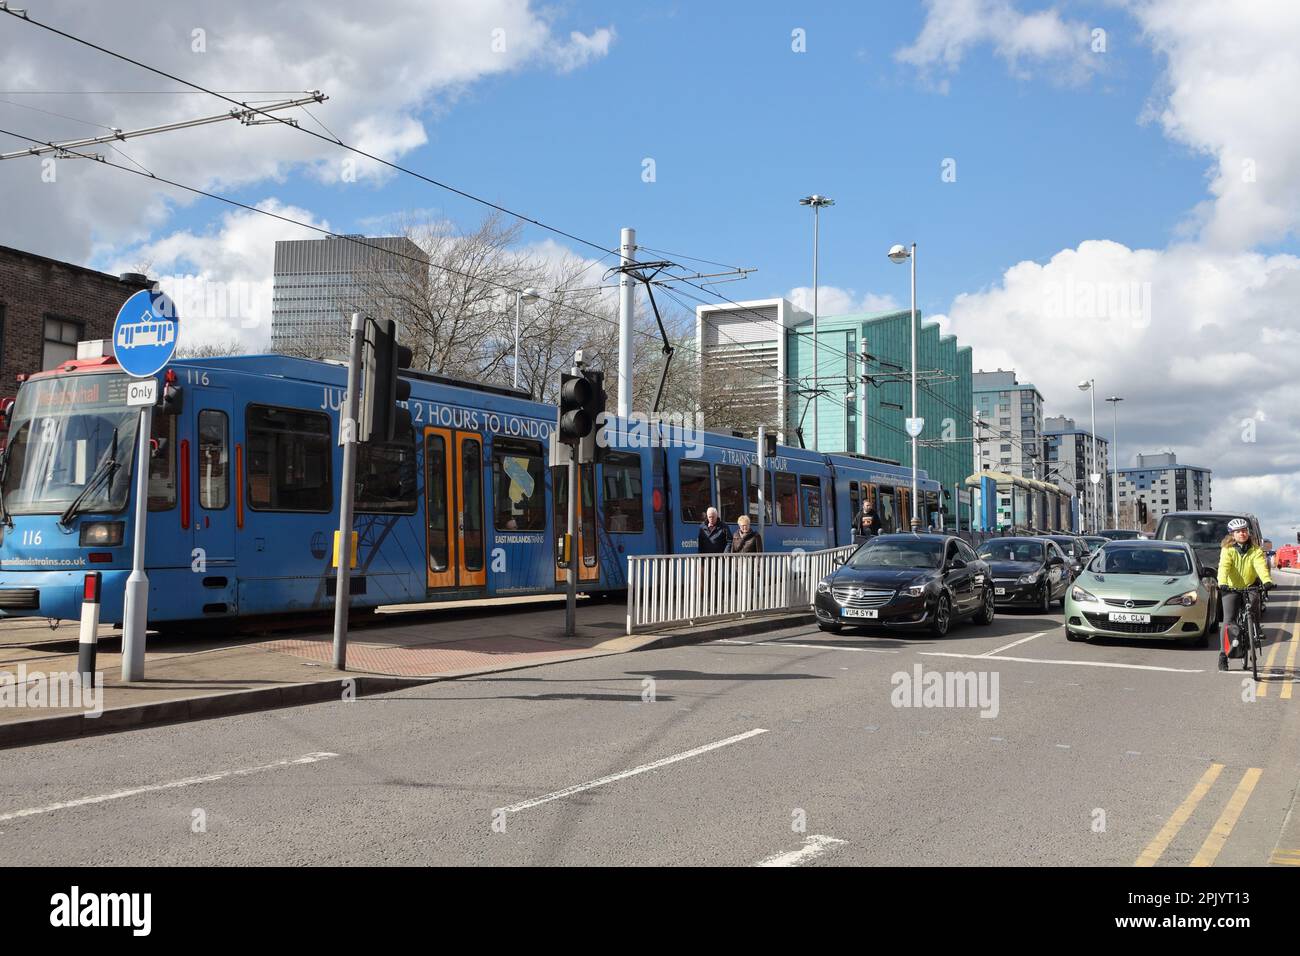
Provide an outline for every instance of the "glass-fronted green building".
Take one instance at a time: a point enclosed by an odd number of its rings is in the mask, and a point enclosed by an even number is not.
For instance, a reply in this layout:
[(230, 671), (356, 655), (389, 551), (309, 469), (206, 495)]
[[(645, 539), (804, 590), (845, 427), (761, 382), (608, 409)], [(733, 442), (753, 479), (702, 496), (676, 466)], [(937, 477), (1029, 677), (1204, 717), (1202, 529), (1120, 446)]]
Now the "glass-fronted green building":
[[(697, 309), (697, 341), (706, 366), (723, 367), (744, 357), (748, 364), (745, 379), (754, 390), (754, 401), (769, 400), (773, 421), (781, 424), (783, 444), (800, 444), (826, 452), (845, 452), (911, 467), (910, 441), (904, 422), (911, 414), (910, 381), (910, 310), (819, 317), (817, 373), (814, 384), (812, 352), (813, 317), (784, 298)], [(918, 467), (943, 484), (949, 515), (960, 497), (961, 527), (970, 527), (969, 493), (964, 481), (972, 473), (972, 353), (951, 335), (942, 334), (937, 324), (925, 322), (919, 314), (917, 415), (925, 420), (918, 451)], [(762, 369), (753, 363), (762, 354)]]

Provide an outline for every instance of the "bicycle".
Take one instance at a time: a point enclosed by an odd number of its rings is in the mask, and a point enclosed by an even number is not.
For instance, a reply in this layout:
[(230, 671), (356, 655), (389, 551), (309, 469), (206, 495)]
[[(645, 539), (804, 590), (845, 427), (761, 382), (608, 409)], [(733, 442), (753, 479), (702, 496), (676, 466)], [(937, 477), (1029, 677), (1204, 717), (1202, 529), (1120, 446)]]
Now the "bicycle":
[(1250, 668), (1254, 681), (1258, 682), (1258, 661), (1259, 651), (1262, 646), (1262, 633), (1259, 622), (1259, 614), (1264, 592), (1261, 581), (1243, 588), (1235, 588), (1220, 586), (1221, 591), (1242, 594), (1244, 598), (1238, 605), (1235, 622), (1239, 635), (1246, 635), (1248, 641), (1243, 661), (1243, 670)]

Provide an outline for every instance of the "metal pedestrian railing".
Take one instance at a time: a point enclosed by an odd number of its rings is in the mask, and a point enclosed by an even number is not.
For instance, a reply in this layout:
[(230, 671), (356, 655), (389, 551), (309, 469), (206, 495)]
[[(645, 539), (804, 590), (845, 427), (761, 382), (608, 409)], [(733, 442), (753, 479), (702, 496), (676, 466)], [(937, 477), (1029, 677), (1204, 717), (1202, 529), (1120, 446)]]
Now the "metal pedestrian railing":
[(817, 583), (857, 548), (855, 544), (823, 550), (782, 553), (745, 554), (628, 556), (627, 634), (713, 620), (737, 618), (797, 609), (811, 610)]

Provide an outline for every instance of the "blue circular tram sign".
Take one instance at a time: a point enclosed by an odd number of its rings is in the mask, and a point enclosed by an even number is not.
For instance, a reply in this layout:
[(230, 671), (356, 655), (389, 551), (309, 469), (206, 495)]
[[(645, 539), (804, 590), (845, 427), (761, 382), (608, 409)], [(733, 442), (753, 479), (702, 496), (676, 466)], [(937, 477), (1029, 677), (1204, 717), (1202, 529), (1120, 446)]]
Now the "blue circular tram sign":
[(151, 290), (141, 290), (130, 297), (122, 306), (115, 321), (113, 331), (113, 353), (120, 366), (130, 375), (137, 378), (153, 376), (170, 361), (175, 351), (178, 337), (178, 319), (174, 302), (164, 293)]

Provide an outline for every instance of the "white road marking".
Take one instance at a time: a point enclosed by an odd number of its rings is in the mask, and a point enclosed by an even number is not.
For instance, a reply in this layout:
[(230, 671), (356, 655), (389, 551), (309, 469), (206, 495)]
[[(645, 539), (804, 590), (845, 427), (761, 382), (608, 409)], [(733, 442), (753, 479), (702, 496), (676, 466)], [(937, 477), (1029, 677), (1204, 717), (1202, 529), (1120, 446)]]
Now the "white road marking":
[(713, 643), (747, 646), (766, 646), (819, 649), (864, 652), (894, 654), (899, 652), (894, 649), (870, 648), (821, 644), (794, 643), (779, 641), (743, 641), (735, 639), (720, 639)]
[(0, 814), (0, 822), (54, 812), (59, 810), (123, 799), (146, 793), (166, 790), (179, 789), (229, 778), (245, 776), (275, 769), (319, 762), (338, 756), (338, 754), (327, 752), (314, 752), (298, 758), (281, 760), (273, 763), (255, 767), (217, 772), (158, 784), (154, 784), (93, 796)]
[(1029, 636), (988, 652), (984, 656), (990, 656), (998, 653), (1042, 636), (1048, 632), (1041, 632)]
[(502, 808), (506, 812), (517, 812), (637, 775), (760, 735), (769, 731), (761, 727), (725, 739), (708, 744), (634, 768), (563, 789), (558, 791)]
[(804, 839), (804, 845), (801, 849), (777, 854), (766, 858), (754, 865), (760, 867), (790, 867), (802, 865), (823, 854), (836, 845), (842, 845), (847, 841), (824, 835), (810, 835)]
[(1057, 664), (1114, 668), (1179, 673), (1204, 673), (1204, 669), (1188, 669), (1156, 666), (1152, 665), (1140, 665), (1111, 662), (1050, 659), (1035, 659), (1014, 657), (977, 655), (943, 652), (920, 652), (924, 656), (940, 656), (944, 657), (1044, 664)]

